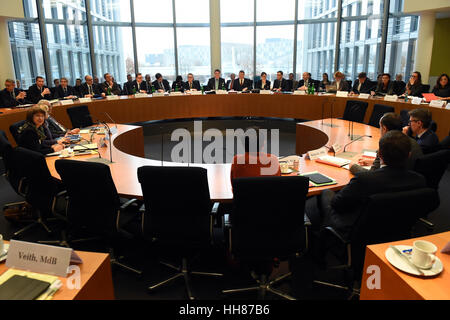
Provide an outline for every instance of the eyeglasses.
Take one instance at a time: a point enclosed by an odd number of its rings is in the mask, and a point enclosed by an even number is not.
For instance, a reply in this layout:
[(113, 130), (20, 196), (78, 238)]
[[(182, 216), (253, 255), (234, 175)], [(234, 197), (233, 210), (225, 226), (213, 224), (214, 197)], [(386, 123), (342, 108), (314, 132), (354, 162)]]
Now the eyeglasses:
[(417, 122), (421, 120), (410, 120), (409, 119), (408, 124), (411, 124), (411, 122)]

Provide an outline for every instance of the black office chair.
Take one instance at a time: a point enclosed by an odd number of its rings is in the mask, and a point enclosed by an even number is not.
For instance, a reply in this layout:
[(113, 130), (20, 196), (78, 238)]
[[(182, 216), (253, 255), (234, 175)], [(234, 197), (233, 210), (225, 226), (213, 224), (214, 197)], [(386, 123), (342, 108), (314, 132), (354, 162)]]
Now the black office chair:
[(418, 158), (415, 163), (414, 170), (415, 171), (423, 175), (426, 179), (429, 187), (437, 190), (439, 188), (439, 184), (446, 169), (450, 162), (450, 150), (441, 150), (436, 152), (428, 154)]
[(46, 223), (48, 219), (51, 215), (59, 188), (57, 181), (50, 174), (45, 158), (42, 154), (24, 148), (18, 147), (13, 150), (12, 159), (17, 169), (21, 171), (27, 182), (27, 189), (25, 195), (26, 202), (30, 204), (35, 212), (36, 218), (30, 224), (13, 234), (15, 238), (28, 230), (36, 226), (40, 226), (48, 233), (52, 232), (49, 228)]
[(143, 217), (144, 233), (146, 238), (154, 239), (155, 244), (166, 248), (180, 259), (181, 263), (179, 267), (163, 262), (162, 264), (178, 272), (173, 277), (149, 287), (150, 292), (179, 278), (184, 278), (187, 294), (190, 300), (194, 299), (190, 284), (190, 278), (191, 274), (210, 276), (223, 276), (218, 273), (195, 272), (190, 269), (190, 258), (203, 250), (211, 246), (213, 237), (213, 221), (217, 208), (210, 200), (209, 188), (206, 169), (195, 167), (155, 167), (147, 166), (138, 168), (138, 178), (142, 188), (145, 206), (145, 213)]
[(396, 94), (398, 96), (402, 95), (405, 91), (406, 85), (406, 83), (402, 81), (394, 81), (394, 94)]
[(267, 292), (292, 300), (296, 300), (291, 296), (272, 287), (292, 274), (288, 273), (273, 280), (268, 279), (272, 271), (274, 259), (283, 260), (292, 259), (305, 253), (307, 248), (307, 232), (305, 228), (304, 215), (305, 201), (309, 186), (309, 179), (301, 176), (295, 177), (271, 177), (239, 178), (232, 181), (234, 197), (233, 208), (230, 218), (231, 223), (230, 240), (230, 251), (238, 258), (241, 263), (248, 265), (252, 271), (252, 275), (258, 285), (252, 288), (224, 290), (223, 293), (230, 293), (250, 291), (257, 291), (259, 298), (264, 298)]
[[(67, 191), (68, 201), (66, 216), (68, 237), (63, 235), (63, 239), (56, 244), (68, 246), (74, 243), (101, 239), (105, 241), (109, 251), (112, 265), (116, 265), (130, 271), (141, 274), (142, 272), (119, 262), (115, 255), (115, 248), (122, 241), (132, 236), (124, 231), (125, 225), (138, 218), (139, 204), (135, 198), (122, 204), (112, 178), (109, 166), (101, 163), (71, 160), (56, 160), (55, 167)], [(88, 237), (74, 240), (79, 234)], [(41, 243), (50, 243), (42, 241)]]
[(442, 140), (439, 145), (440, 147), (440, 149), (450, 149), (450, 133), (449, 131), (449, 135)]
[(430, 85), (428, 84), (422, 84), (422, 93), (429, 93), (430, 89)]
[(17, 145), (18, 143), (19, 138), (19, 134), (18, 132), (20, 127), (21, 127), (25, 124), (25, 120), (21, 120), (13, 124), (9, 127), (10, 132), (12, 135), (16, 143)]
[(349, 86), (349, 87), (351, 91), (352, 85), (352, 80), (346, 80)]
[(346, 104), (346, 106), (343, 117), (342, 119), (355, 122), (363, 123), (364, 121), (365, 114), (367, 110), (368, 106), (368, 103), (363, 101), (348, 100)]
[(70, 119), (72, 124), (72, 128), (83, 128), (88, 127), (93, 125), (92, 117), (91, 116), (88, 108), (86, 105), (76, 106), (65, 109)]
[(379, 122), (382, 117), (386, 113), (394, 112), (395, 111), (394, 107), (389, 106), (380, 104), (375, 104), (373, 108), (373, 111), (368, 124), (371, 126), (379, 128)]
[(425, 216), (437, 208), (440, 202), (439, 195), (436, 190), (428, 188), (371, 195), (367, 202), (348, 237), (344, 237), (339, 231), (327, 226), (321, 232), (320, 240), (327, 243), (322, 247), (329, 247), (327, 251), (337, 258), (341, 264), (329, 267), (330, 271), (340, 269), (346, 271), (346, 286), (339, 285), (317, 280), (313, 281), (318, 284), (346, 290), (350, 293), (349, 300), (359, 293), (359, 289), (354, 289), (354, 283), (360, 283), (364, 265), (365, 250), (367, 245), (396, 241), (410, 238), (413, 227), (420, 217)]

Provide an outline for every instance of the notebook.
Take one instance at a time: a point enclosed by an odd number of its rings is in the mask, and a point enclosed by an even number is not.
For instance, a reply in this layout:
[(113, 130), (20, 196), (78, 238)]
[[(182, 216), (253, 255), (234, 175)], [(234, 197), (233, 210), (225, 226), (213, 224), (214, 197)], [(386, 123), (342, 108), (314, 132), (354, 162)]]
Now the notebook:
[(428, 103), (429, 102), (430, 102), (434, 100), (438, 100), (439, 98), (434, 95), (436, 94), (430, 93), (422, 93), (422, 95)]
[(27, 276), (15, 275), (0, 285), (0, 300), (33, 300), (37, 298), (48, 289), (51, 283), (48, 282), (26, 277)]
[(330, 155), (326, 155), (318, 158), (314, 161), (321, 163), (337, 167), (342, 167), (350, 163), (351, 161), (349, 160), (337, 157), (329, 156)]
[(301, 176), (308, 177), (310, 181), (311, 184), (316, 187), (337, 184), (337, 182), (333, 179), (329, 177), (318, 172), (309, 172), (311, 173), (307, 173), (301, 174)]

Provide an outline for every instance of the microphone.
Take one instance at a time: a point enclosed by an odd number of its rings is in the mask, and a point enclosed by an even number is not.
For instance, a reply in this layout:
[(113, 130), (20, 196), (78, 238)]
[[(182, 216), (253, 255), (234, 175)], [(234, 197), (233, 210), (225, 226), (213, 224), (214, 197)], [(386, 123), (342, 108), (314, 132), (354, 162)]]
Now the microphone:
[(346, 151), (347, 146), (348, 146), (357, 141), (362, 139), (363, 137), (367, 137), (372, 138), (372, 136), (370, 135), (363, 135), (357, 138), (358, 139), (353, 140), (344, 146), (344, 148), (343, 152), (347, 152)]
[(116, 130), (117, 128), (117, 124), (116, 123), (112, 118), (107, 112), (104, 112), (104, 113), (112, 122), (115, 126)]

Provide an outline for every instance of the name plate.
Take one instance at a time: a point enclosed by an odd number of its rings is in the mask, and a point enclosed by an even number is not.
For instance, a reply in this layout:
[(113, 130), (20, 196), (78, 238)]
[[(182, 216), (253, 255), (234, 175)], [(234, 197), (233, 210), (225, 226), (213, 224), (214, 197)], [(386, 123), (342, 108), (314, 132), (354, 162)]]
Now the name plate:
[(60, 104), (64, 106), (65, 105), (70, 105), (74, 104), (73, 100), (69, 99), (65, 100), (60, 100)]
[(360, 93), (358, 97), (358, 98), (363, 99), (367, 99), (371, 96), (369, 94), (365, 93)]
[(215, 90), (216, 94), (220, 94), (225, 95), (223, 94), (227, 94), (229, 93), (225, 90), (216, 90), (216, 92)]
[(20, 269), (33, 272), (66, 277), (71, 258), (72, 252), (71, 248), (58, 247), (13, 240), (11, 239), (6, 262), (6, 267), (11, 268)]
[(190, 94), (193, 95), (202, 95), (202, 92), (200, 91), (190, 91)]
[(90, 98), (79, 98), (78, 102), (79, 101), (81, 103), (87, 103), (92, 101), (92, 99)]
[(260, 92), (258, 93), (263, 94), (271, 94), (271, 91), (269, 90), (260, 90)]
[(170, 94), (168, 95), (173, 96), (181, 96), (183, 93), (180, 91), (173, 91), (175, 92), (170, 92)]
[(107, 98), (105, 99), (110, 100), (118, 100), (119, 98), (119, 96), (117, 95), (110, 95), (105, 97)]
[(418, 97), (413, 97), (411, 100), (411, 104), (418, 105), (420, 105), (422, 102), (422, 98)]
[(52, 104), (58, 103), (60, 101), (57, 99), (52, 99), (54, 100), (50, 100), (49, 103)]
[(154, 92), (153, 94), (152, 92), (152, 97), (161, 97), (165, 95), (165, 93), (163, 92)]
[(302, 90), (296, 90), (292, 93), (295, 95), (306, 95), (306, 91)]
[(327, 152), (327, 148), (323, 147), (322, 148), (315, 150), (310, 151), (307, 153), (310, 160), (315, 160), (322, 156), (327, 155), (328, 151)]
[(434, 107), (443, 108), (445, 104), (445, 101), (441, 100), (434, 100), (430, 102), (429, 106)]
[(337, 91), (336, 94), (337, 97), (348, 97), (348, 92), (346, 91)]
[(384, 98), (385, 102), (386, 101), (396, 102), (398, 98), (398, 96), (396, 95), (386, 95)]
[(135, 96), (135, 98), (144, 98), (148, 97), (148, 94), (144, 93), (137, 93), (133, 96)]
[(335, 154), (341, 153), (343, 149), (343, 146), (337, 143), (336, 143), (332, 145), (332, 149), (333, 149)]

